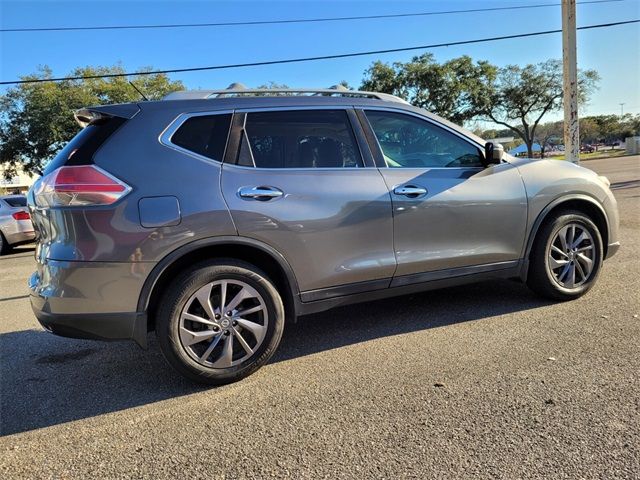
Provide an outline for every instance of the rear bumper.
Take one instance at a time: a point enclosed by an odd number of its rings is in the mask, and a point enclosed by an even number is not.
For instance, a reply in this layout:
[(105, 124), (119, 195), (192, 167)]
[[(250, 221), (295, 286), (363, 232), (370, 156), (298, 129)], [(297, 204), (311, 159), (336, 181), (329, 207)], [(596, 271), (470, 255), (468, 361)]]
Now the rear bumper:
[(32, 308), (40, 324), (48, 331), (57, 335), (71, 338), (101, 340), (117, 340), (132, 339), (143, 348), (147, 349), (147, 323), (146, 314), (142, 313), (83, 314), (54, 314), (45, 312), (39, 309), (33, 301), (32, 296)]
[(145, 278), (140, 273), (140, 265), (124, 263), (86, 262), (72, 262), (48, 260), (38, 263), (38, 271), (32, 274), (28, 281), (31, 304), (36, 317), (44, 328), (58, 335), (77, 338), (109, 340), (132, 339), (145, 349), (147, 332), (147, 318), (145, 313), (136, 311), (138, 299)]
[(17, 245), (33, 242), (36, 236), (35, 232), (33, 230), (29, 231), (20, 231), (16, 232), (6, 235), (7, 241), (10, 245)]

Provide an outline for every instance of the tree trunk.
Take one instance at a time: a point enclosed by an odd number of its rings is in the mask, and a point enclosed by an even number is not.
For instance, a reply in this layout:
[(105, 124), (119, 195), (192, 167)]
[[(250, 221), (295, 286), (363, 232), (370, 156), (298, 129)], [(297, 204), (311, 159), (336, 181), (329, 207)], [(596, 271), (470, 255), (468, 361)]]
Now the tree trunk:
[(529, 158), (533, 158), (533, 149), (532, 144), (533, 146), (533, 140), (527, 140), (526, 143), (527, 147), (528, 155)]

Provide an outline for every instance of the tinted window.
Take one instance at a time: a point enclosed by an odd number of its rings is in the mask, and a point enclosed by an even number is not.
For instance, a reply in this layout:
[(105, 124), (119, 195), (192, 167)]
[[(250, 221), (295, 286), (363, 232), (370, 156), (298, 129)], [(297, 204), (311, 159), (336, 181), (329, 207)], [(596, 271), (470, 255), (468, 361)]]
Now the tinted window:
[(185, 149), (218, 161), (222, 161), (227, 140), (229, 128), (231, 120), (231, 114), (214, 115), (194, 116), (187, 119), (171, 137), (171, 142), (176, 145)]
[(27, 205), (27, 201), (26, 197), (21, 196), (18, 196), (14, 197), (8, 197), (4, 198), (4, 201), (12, 207), (26, 207)]
[(444, 129), (424, 120), (408, 115), (390, 112), (374, 111), (367, 111), (366, 114), (377, 138), (388, 166), (393, 167), (418, 168), (447, 167), (478, 167), (482, 166), (480, 150), (469, 142)]
[(303, 111), (248, 112), (238, 159), (239, 165), (253, 165), (260, 168), (343, 168), (364, 166), (345, 110), (307, 110)]
[(93, 156), (98, 149), (127, 119), (116, 117), (107, 117), (85, 127), (47, 164), (43, 172), (45, 175), (64, 165), (87, 165), (93, 163)]

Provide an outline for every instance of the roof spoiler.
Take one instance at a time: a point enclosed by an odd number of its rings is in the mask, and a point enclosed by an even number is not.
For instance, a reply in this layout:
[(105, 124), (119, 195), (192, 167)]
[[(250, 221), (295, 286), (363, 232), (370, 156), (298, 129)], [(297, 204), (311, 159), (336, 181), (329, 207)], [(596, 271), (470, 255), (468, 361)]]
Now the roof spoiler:
[(118, 117), (128, 119), (133, 118), (140, 110), (139, 106), (134, 103), (129, 103), (125, 104), (120, 104), (100, 106), (84, 108), (78, 110), (74, 112), (74, 116), (77, 123), (83, 128), (91, 124), (95, 124), (112, 117)]

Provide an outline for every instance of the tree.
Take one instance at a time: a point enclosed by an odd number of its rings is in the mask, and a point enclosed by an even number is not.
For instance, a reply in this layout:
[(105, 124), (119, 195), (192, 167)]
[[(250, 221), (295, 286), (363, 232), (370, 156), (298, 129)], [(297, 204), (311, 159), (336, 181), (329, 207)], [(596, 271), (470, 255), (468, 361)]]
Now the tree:
[(541, 158), (544, 158), (546, 146), (551, 143), (555, 139), (560, 141), (554, 144), (562, 143), (563, 133), (563, 121), (557, 121), (555, 122), (550, 122), (543, 124), (539, 124), (535, 132), (535, 141), (540, 145), (541, 151)]
[(580, 143), (597, 143), (600, 141), (601, 131), (599, 124), (591, 117), (579, 118), (579, 125)]
[[(48, 161), (78, 132), (79, 128), (73, 117), (73, 112), (82, 107), (114, 103), (135, 102), (141, 100), (140, 94), (130, 85), (125, 77), (107, 78), (21, 84), (8, 90), (0, 98), (0, 163), (6, 164), (5, 175), (10, 176), (15, 174), (17, 166), (21, 164), (26, 173), (36, 172)], [(141, 92), (150, 100), (160, 99), (169, 92), (184, 89), (181, 82), (171, 82), (165, 74), (140, 75), (132, 81)], [(68, 76), (84, 76), (125, 73), (121, 66), (114, 67), (85, 67), (76, 69)], [(43, 67), (35, 74), (23, 77), (24, 80), (31, 80), (52, 78), (52, 71), (47, 67)]]
[[(557, 60), (549, 60), (539, 64), (522, 67), (514, 65), (509, 65), (500, 69), (497, 77), (490, 87), (492, 91), (488, 101), (484, 101), (478, 108), (484, 109), (484, 116), (491, 121), (508, 128), (524, 140), (527, 147), (529, 157), (533, 156), (532, 146), (536, 135), (536, 130), (540, 122), (546, 113), (556, 111), (562, 108), (563, 91), (562, 74), (562, 63)], [(578, 100), (582, 103), (586, 102), (599, 81), (599, 76), (597, 72), (592, 70), (578, 72)]]
[(397, 62), (391, 65), (378, 61), (373, 63), (365, 73), (365, 77), (360, 90), (366, 90), (387, 93), (399, 96), (416, 106), (421, 107), (459, 124), (472, 119), (482, 112), (486, 111), (485, 103), (491, 92), (490, 87), (496, 79), (497, 68), (485, 61), (474, 62), (469, 56), (458, 57), (440, 64), (435, 61), (433, 55), (429, 53), (414, 57), (409, 63)]
[(280, 84), (274, 81), (270, 81), (266, 84), (262, 84), (255, 88), (260, 89), (287, 89), (291, 88), (288, 85), (284, 84)]

